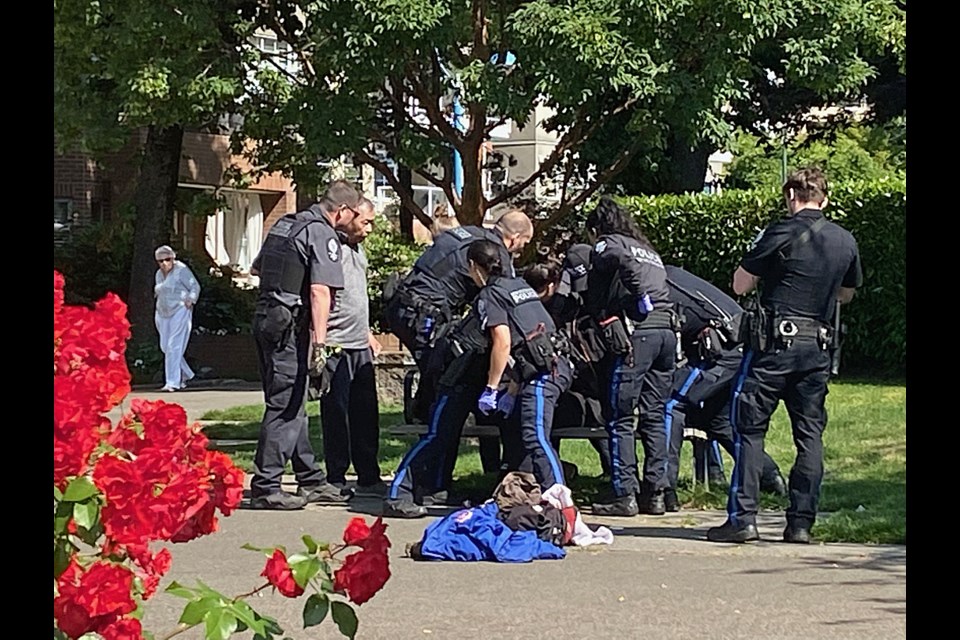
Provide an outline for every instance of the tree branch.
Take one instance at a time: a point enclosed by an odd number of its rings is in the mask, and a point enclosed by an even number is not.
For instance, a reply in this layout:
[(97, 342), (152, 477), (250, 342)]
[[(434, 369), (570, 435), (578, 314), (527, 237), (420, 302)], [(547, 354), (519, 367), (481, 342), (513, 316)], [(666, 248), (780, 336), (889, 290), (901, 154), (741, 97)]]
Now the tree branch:
[(423, 224), (429, 228), (432, 224), (432, 219), (423, 212), (413, 199), (411, 193), (407, 193), (403, 188), (399, 180), (385, 163), (377, 159), (365, 151), (360, 151), (355, 154), (360, 161), (374, 168), (382, 174), (401, 200), (401, 205), (409, 211)]
[(614, 162), (601, 172), (590, 186), (580, 192), (568, 202), (561, 201), (560, 207), (541, 223), (541, 228), (548, 228), (565, 216), (572, 210), (584, 202), (600, 188), (625, 168), (639, 148), (639, 144), (634, 144), (620, 152)]

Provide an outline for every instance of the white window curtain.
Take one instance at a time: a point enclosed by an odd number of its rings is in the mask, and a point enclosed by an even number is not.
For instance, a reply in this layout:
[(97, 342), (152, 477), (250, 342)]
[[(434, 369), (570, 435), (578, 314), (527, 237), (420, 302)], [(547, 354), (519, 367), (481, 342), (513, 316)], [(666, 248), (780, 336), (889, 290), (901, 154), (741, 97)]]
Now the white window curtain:
[(263, 213), (260, 196), (256, 193), (224, 192), (226, 207), (208, 219), (206, 233), (206, 247), (208, 252), (218, 264), (230, 266), (243, 272), (249, 271), (250, 266), (260, 247), (262, 241)]

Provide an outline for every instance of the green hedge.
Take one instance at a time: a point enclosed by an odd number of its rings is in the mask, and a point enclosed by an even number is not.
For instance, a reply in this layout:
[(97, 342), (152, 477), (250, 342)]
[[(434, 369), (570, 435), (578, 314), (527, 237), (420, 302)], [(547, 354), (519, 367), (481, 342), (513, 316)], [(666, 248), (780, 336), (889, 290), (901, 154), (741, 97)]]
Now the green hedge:
[(362, 243), (368, 259), (368, 289), (371, 327), (375, 331), (379, 331), (385, 327), (383, 313), (382, 292), (384, 283), (390, 274), (396, 272), (407, 272), (426, 247), (404, 239), (386, 216), (378, 215), (375, 221), (374, 230)]
[[(905, 373), (906, 355), (906, 187), (904, 179), (889, 178), (870, 182), (858, 181), (833, 185), (826, 216), (849, 230), (859, 243), (865, 283), (842, 317), (847, 329), (843, 348), (842, 367), (846, 369), (901, 375)], [(730, 293), (732, 276), (748, 246), (760, 230), (786, 213), (780, 192), (752, 191), (726, 191), (722, 195), (644, 196), (618, 198), (619, 202), (634, 212), (641, 226), (666, 261), (684, 267)]]

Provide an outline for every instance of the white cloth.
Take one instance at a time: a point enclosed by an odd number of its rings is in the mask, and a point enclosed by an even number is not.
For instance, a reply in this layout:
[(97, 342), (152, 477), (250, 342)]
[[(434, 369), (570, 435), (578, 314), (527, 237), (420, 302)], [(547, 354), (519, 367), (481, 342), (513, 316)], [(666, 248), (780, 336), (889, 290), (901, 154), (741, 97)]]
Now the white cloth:
[(183, 262), (175, 259), (173, 268), (168, 274), (164, 274), (162, 270), (158, 269), (155, 275), (155, 285), (156, 311), (160, 316), (168, 318), (172, 316), (189, 301), (192, 305), (197, 302), (200, 292), (200, 285), (191, 271)]
[[(583, 521), (579, 509), (577, 509), (574, 531), (571, 541), (575, 546), (588, 546), (598, 544), (612, 544), (614, 537), (611, 530), (603, 526), (599, 526), (595, 531), (590, 529)], [(564, 485), (558, 483), (553, 485), (541, 494), (541, 500), (550, 504), (556, 508), (561, 509), (568, 507), (575, 507), (571, 490)]]
[(175, 261), (173, 268), (168, 275), (158, 269), (155, 278), (155, 293), (156, 299), (155, 322), (159, 335), (161, 350), (164, 354), (165, 386), (174, 389), (182, 388), (185, 382), (194, 377), (194, 373), (186, 362), (184, 356), (192, 329), (193, 308), (187, 308), (185, 302), (195, 304), (199, 297), (200, 287), (195, 277), (187, 266), (179, 261)]

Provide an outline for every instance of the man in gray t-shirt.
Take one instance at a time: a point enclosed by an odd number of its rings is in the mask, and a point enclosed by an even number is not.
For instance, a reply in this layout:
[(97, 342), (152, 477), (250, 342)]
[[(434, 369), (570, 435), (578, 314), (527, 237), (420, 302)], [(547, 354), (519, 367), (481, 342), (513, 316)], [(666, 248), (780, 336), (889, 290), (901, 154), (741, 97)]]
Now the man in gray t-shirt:
[(384, 495), (386, 487), (381, 480), (378, 460), (379, 444), (379, 410), (373, 361), (382, 348), (371, 333), (369, 323), (369, 299), (367, 291), (367, 259), (360, 243), (372, 229), (374, 214), (372, 202), (363, 199), (356, 209), (369, 223), (351, 236), (342, 236), (342, 252), (343, 288), (336, 291), (336, 299), (327, 324), (327, 346), (340, 349), (326, 361), (330, 379), (329, 389), (320, 402), (325, 461), (329, 482), (345, 486), (345, 476), (351, 461), (358, 478), (356, 495)]

